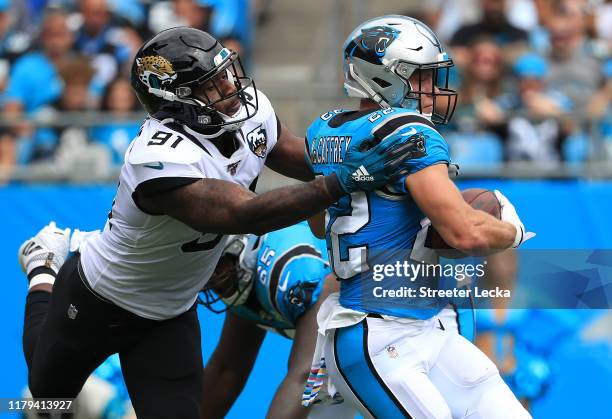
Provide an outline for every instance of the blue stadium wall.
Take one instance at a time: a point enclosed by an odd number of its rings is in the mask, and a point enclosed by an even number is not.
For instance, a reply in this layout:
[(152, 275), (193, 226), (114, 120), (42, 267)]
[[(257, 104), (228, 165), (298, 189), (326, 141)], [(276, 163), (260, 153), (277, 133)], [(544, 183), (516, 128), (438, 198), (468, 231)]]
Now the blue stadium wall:
[[(26, 367), (21, 348), (23, 309), (27, 286), (16, 259), (18, 245), (53, 218), (61, 226), (74, 226), (84, 230), (100, 228), (104, 225), (115, 191), (115, 185), (70, 186), (64, 185), (23, 185), (17, 184), (0, 188), (0, 218), (1, 222), (0, 265), (3, 270), (0, 299), (0, 310), (3, 336), (0, 352), (0, 397), (19, 397), (26, 383)], [(598, 248), (612, 249), (612, 182), (557, 181), (462, 181), (460, 188), (479, 187), (500, 189), (514, 202), (526, 226), (537, 233), (537, 238), (527, 243), (528, 247), (541, 249)], [(575, 417), (608, 418), (612, 402), (605, 392), (612, 381), (612, 359), (608, 345), (600, 344), (588, 349), (591, 342), (566, 349), (559, 378), (550, 386), (542, 399), (532, 405), (535, 418)], [(230, 414), (229, 418), (263, 417), (276, 387), (284, 375), (291, 341), (270, 333), (266, 339), (249, 382)], [(205, 360), (209, 357), (221, 331), (223, 316), (209, 313), (201, 310), (199, 314), (203, 333), (203, 356)]]

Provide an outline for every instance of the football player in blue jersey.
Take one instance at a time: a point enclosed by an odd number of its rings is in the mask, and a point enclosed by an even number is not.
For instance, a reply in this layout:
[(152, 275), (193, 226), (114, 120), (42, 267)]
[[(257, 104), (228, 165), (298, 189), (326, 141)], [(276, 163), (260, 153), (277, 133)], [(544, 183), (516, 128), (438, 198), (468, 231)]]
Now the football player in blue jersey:
[[(221, 418), (225, 416), (242, 390), (252, 369), (267, 330), (272, 330), (293, 340), (286, 376), (279, 385), (266, 417), (289, 419), (306, 418), (353, 418), (356, 412), (354, 408), (340, 402), (339, 398), (315, 405), (312, 411), (304, 409), (299, 403), (304, 381), (309, 372), (317, 334), (316, 314), (321, 302), (333, 291), (337, 291), (337, 283), (330, 270), (325, 242), (312, 235), (306, 222), (260, 236), (233, 236), (228, 243), (207, 288), (214, 291), (224, 301), (227, 312), (220, 340), (204, 370), (204, 393), (207, 404), (202, 418)], [(216, 311), (210, 296), (205, 292), (204, 305)]]
[[(430, 227), (434, 226), (447, 244), (468, 254), (485, 255), (502, 249), (515, 248), (533, 235), (526, 232), (512, 204), (499, 191), (495, 192), (501, 207), (501, 221), (468, 205), (448, 176), (449, 148), (434, 125), (448, 122), (454, 110), (457, 95), (449, 86), (448, 72), (454, 64), (435, 34), (423, 23), (413, 18), (391, 15), (365, 21), (350, 34), (344, 45), (345, 88), (350, 96), (361, 99), (358, 111), (333, 110), (322, 115), (308, 128), (306, 144), (314, 172), (321, 175), (333, 173), (341, 162), (348, 143), (366, 138), (373, 144), (407, 138), (414, 146), (412, 157), (404, 161), (405, 176), (373, 192), (358, 192), (345, 196), (326, 210), (325, 225), (315, 226), (315, 232), (324, 228), (333, 270), (340, 281), (340, 293), (329, 295), (318, 312), (319, 336), (313, 362), (313, 372), (304, 393), (304, 405), (311, 403), (326, 371), (328, 393), (337, 391), (366, 417), (400, 418), (526, 418), (530, 417), (501, 378), (494, 364), (468, 340), (446, 329), (438, 316), (446, 302), (434, 297), (395, 299), (370, 293), (374, 285), (402, 279), (398, 272), (381, 281), (379, 268), (394, 268), (400, 261), (392, 257), (392, 253), (402, 249), (414, 266), (423, 263), (422, 269), (438, 262), (436, 254), (425, 246)], [(439, 277), (421, 272), (405, 284), (425, 284), (428, 289), (437, 290)], [(358, 169), (354, 176), (365, 179), (369, 176), (366, 170)]]

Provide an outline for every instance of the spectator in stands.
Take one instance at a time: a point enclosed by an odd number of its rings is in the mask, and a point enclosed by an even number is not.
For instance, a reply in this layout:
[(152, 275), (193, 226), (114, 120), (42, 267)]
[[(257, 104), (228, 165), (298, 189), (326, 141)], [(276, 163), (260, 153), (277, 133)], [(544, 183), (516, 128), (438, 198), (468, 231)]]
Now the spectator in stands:
[(28, 49), (31, 43), (31, 38), (29, 34), (17, 30), (13, 24), (13, 17), (10, 11), (11, 4), (11, 0), (0, 0), (0, 67), (0, 79), (9, 72), (7, 65), (11, 63)]
[(65, 4), (74, 0), (18, 0), (12, 2), (11, 11), (16, 29), (26, 33), (33, 37), (37, 36), (45, 18), (47, 7), (64, 8), (68, 4)]
[(534, 4), (537, 16), (537, 24), (528, 32), (529, 44), (529, 49), (536, 53), (544, 56), (550, 54), (550, 36), (547, 23), (552, 15), (554, 3), (560, 0), (534, 0)]
[(8, 83), (4, 97), (4, 112), (12, 116), (18, 116), (23, 112), (30, 114), (46, 104), (53, 102), (60, 96), (62, 89), (62, 82), (57, 72), (57, 68), (65, 60), (72, 55), (71, 49), (73, 38), (66, 21), (67, 15), (61, 10), (51, 10), (45, 17), (39, 38), (39, 49), (24, 55), (17, 60), (11, 70)]
[(502, 144), (497, 132), (505, 122), (505, 116), (497, 101), (502, 94), (503, 90), (505, 68), (501, 50), (492, 39), (484, 37), (476, 40), (468, 51), (467, 65), (463, 70), (463, 74), (458, 102), (452, 123), (448, 125), (449, 132), (446, 137), (454, 156), (462, 167), (473, 165), (480, 166), (501, 163), (503, 156)]
[(112, 162), (115, 166), (123, 163), (124, 155), (132, 139), (135, 138), (140, 127), (141, 119), (131, 120), (129, 118), (132, 113), (140, 111), (140, 106), (127, 79), (121, 77), (116, 79), (108, 85), (103, 97), (101, 110), (110, 113), (114, 122), (110, 122), (99, 126), (93, 127), (90, 133), (90, 139), (95, 142), (102, 144), (111, 152)]
[(452, 37), (450, 44), (453, 49), (453, 55), (454, 59), (460, 66), (464, 66), (469, 55), (468, 51), (469, 47), (475, 40), (484, 36), (491, 38), (499, 46), (503, 48), (505, 61), (510, 62), (522, 51), (527, 47), (527, 32), (514, 26), (509, 22), (506, 16), (506, 0), (480, 0), (480, 4), (482, 9), (482, 16), (480, 20), (474, 23), (465, 25), (459, 28)]
[(53, 102), (58, 99), (62, 91), (63, 83), (56, 69), (71, 56), (72, 35), (67, 25), (67, 17), (64, 12), (57, 10), (51, 10), (46, 15), (41, 30), (38, 43), (39, 49), (24, 55), (17, 59), (11, 69), (3, 100), (3, 112), (6, 119), (16, 123), (9, 133), (5, 132), (2, 137), (3, 149), (2, 161), (8, 163), (19, 159), (17, 155), (19, 153), (18, 148), (14, 148), (14, 155), (10, 156), (10, 151), (4, 150), (7, 144), (14, 144), (15, 139), (26, 138), (32, 136), (33, 130), (29, 124), (21, 118), (31, 116), (42, 107)]
[[(37, 112), (37, 117), (46, 120), (57, 121), (58, 112), (85, 112), (88, 108), (88, 92), (94, 71), (87, 57), (82, 56), (63, 61), (58, 67), (58, 73), (63, 82), (63, 88), (59, 99), (52, 104), (44, 107)], [(31, 137), (23, 137), (19, 139), (18, 148), (18, 163), (26, 164), (45, 161), (49, 161), (54, 158), (58, 147), (69, 148), (73, 149), (87, 141), (87, 135), (83, 128), (69, 124), (50, 127), (37, 128)]]
[(212, 8), (208, 6), (203, 5), (196, 0), (174, 0), (157, 2), (151, 7), (149, 15), (149, 24), (152, 32), (156, 33), (162, 30), (177, 26), (188, 26), (207, 31), (211, 31), (209, 27)]
[(474, 41), (469, 50), (469, 63), (464, 69), (458, 107), (455, 118), (459, 126), (466, 123), (461, 116), (471, 115), (477, 120), (476, 124), (482, 127), (500, 124), (503, 120), (503, 114), (494, 101), (503, 93), (505, 69), (502, 50), (492, 38), (483, 37)]
[[(28, 48), (30, 44), (30, 37), (26, 34), (15, 30), (12, 25), (12, 17), (10, 12), (11, 0), (0, 0), (0, 98), (2, 98), (8, 79), (10, 67), (14, 60)], [(15, 142), (7, 127), (0, 126), (0, 181), (6, 174), (10, 168), (14, 164), (15, 154)]]
[(513, 72), (519, 79), (517, 92), (506, 95), (505, 110), (509, 115), (507, 130), (506, 148), (508, 160), (513, 161), (535, 161), (541, 164), (549, 163), (553, 164), (562, 160), (562, 146), (567, 136), (571, 133), (572, 126), (566, 118), (572, 109), (571, 101), (560, 92), (552, 89), (546, 82), (549, 70), (549, 66), (545, 59), (537, 55), (530, 53), (522, 56), (514, 63)]
[(233, 38), (239, 41), (241, 45), (243, 53), (241, 57), (246, 67), (250, 67), (250, 58), (251, 43), (253, 39), (253, 23), (254, 15), (252, 12), (253, 6), (251, 0), (199, 0), (201, 4), (205, 5), (212, 11), (209, 26), (211, 31), (218, 39)]
[(574, 105), (573, 116), (578, 126), (582, 127), (588, 117), (586, 112), (590, 98), (603, 84), (603, 80), (600, 61), (593, 56), (587, 45), (585, 13), (582, 0), (561, 0), (553, 3), (554, 7), (552, 15), (547, 22), (547, 26), (550, 33), (551, 49), (549, 57), (550, 65), (550, 73), (548, 79), (549, 85), (558, 89), (571, 99)]
[[(115, 22), (108, 8), (106, 0), (79, 0), (79, 8), (82, 19), (82, 24), (75, 34), (75, 47), (77, 51), (91, 57), (96, 73), (92, 83), (92, 98), (97, 99), (101, 98), (105, 86), (118, 75), (121, 70), (130, 60), (137, 47), (141, 44), (141, 40), (136, 31), (126, 27), (121, 27)], [(97, 105), (97, 100), (92, 106)]]

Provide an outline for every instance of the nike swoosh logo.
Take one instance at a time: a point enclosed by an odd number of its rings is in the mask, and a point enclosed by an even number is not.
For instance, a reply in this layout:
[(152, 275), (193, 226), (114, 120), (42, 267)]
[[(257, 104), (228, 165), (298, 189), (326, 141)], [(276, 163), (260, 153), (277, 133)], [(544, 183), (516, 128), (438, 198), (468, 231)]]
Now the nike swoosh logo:
[(157, 170), (162, 170), (164, 168), (164, 164), (161, 162), (159, 162), (155, 165), (144, 165), (144, 167), (145, 167)]
[(409, 131), (401, 134), (399, 135), (403, 136), (411, 136), (417, 133), (417, 131), (416, 129), (412, 127)]

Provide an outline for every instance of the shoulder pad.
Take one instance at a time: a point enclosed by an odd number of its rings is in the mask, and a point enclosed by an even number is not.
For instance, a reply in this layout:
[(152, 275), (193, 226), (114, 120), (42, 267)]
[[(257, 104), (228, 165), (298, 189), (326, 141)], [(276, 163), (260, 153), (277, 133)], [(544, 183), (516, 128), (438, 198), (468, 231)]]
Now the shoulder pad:
[(180, 164), (191, 164), (200, 160), (202, 155), (205, 151), (184, 135), (175, 131), (168, 127), (161, 124), (159, 121), (151, 119), (144, 124), (140, 134), (134, 141), (131, 146), (126, 160), (129, 164), (135, 165), (159, 162), (164, 162)]
[(380, 115), (383, 117), (377, 119), (378, 121), (372, 129), (371, 134), (376, 137), (382, 139), (404, 127), (427, 127), (436, 132), (437, 132), (435, 125), (426, 117), (418, 113), (408, 110), (393, 108), (399, 111), (383, 116), (377, 112), (371, 115)]
[(346, 111), (345, 109), (334, 109), (325, 113), (320, 116), (320, 119), (324, 121), (328, 121), (329, 120), (335, 116)]

